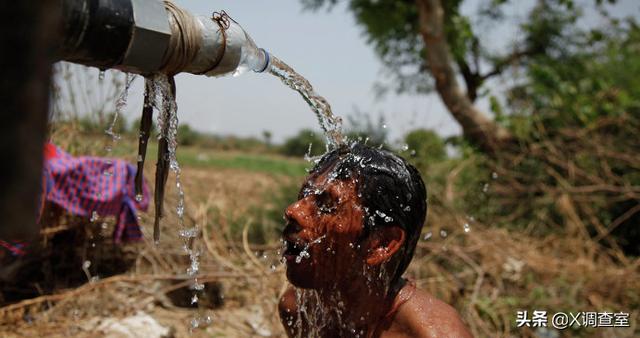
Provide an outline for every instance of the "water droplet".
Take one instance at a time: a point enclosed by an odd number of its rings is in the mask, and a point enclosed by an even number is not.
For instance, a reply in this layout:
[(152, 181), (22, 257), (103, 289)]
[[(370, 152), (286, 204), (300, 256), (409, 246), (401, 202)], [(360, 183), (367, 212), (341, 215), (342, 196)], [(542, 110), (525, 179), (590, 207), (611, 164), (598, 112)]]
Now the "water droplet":
[(486, 182), (483, 186), (482, 191), (484, 193), (488, 192), (489, 188), (489, 184), (487, 183)]
[(138, 194), (135, 196), (135, 200), (138, 202), (141, 202), (143, 200), (143, 196), (142, 194)]
[(406, 151), (409, 150), (409, 145), (405, 143), (405, 144), (402, 145), (401, 148), (402, 151)]
[(104, 221), (101, 225), (101, 229), (106, 230), (108, 228), (108, 224), (105, 222)]
[(492, 172), (491, 176), (494, 180), (498, 178), (498, 176), (497, 172)]
[(465, 223), (463, 226), (464, 230), (465, 233), (469, 233), (471, 229), (470, 230), (470, 226), (469, 223)]
[(200, 230), (195, 227), (192, 228), (179, 230), (179, 234), (180, 236), (186, 238), (196, 238)]
[(444, 230), (440, 230), (440, 237), (442, 238), (446, 238), (448, 234), (446, 230), (442, 229)]

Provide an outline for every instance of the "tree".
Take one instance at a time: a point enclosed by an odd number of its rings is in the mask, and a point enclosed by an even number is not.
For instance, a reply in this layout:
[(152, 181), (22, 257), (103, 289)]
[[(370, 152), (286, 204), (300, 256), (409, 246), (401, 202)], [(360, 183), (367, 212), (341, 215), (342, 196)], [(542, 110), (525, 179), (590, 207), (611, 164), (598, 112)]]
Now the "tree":
[(266, 146), (269, 147), (271, 146), (272, 132), (268, 130), (263, 130), (262, 135)]
[[(461, 13), (462, 0), (349, 0), (349, 8), (354, 13), (357, 23), (362, 27), (369, 43), (373, 46), (388, 70), (394, 76), (398, 91), (428, 92), (435, 89), (452, 115), (462, 127), (464, 136), (468, 141), (490, 155), (494, 154), (512, 142), (514, 137), (510, 130), (494, 121), (473, 104), (484, 90), (488, 79), (506, 74), (510, 70), (527, 66), (532, 60), (545, 55), (561, 52), (577, 27), (576, 22), (580, 16), (575, 9), (573, 0), (541, 0), (537, 1), (526, 21), (520, 24), (521, 38), (506, 52), (492, 52), (489, 45), (473, 27), (471, 19)], [(498, 25), (506, 20), (504, 9), (512, 0), (487, 0), (480, 14), (484, 20)], [(300, 0), (308, 9), (315, 9), (334, 6), (338, 0)], [(596, 7), (607, 15), (601, 0), (595, 0)], [(458, 83), (458, 79), (463, 79), (464, 87)]]

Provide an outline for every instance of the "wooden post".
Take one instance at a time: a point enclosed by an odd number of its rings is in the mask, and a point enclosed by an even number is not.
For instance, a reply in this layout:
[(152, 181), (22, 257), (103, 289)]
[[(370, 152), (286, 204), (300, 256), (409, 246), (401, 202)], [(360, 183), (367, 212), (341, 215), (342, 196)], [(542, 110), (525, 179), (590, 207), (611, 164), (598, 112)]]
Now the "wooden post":
[(60, 0), (41, 0), (39, 1), (1, 1), (0, 6), (0, 13), (5, 13), (0, 21), (0, 83), (0, 180), (0, 239), (26, 239), (35, 237), (38, 233), (39, 229), (36, 223), (37, 203), (41, 189), (43, 152), (48, 114), (50, 82), (54, 48), (59, 29), (59, 20)]

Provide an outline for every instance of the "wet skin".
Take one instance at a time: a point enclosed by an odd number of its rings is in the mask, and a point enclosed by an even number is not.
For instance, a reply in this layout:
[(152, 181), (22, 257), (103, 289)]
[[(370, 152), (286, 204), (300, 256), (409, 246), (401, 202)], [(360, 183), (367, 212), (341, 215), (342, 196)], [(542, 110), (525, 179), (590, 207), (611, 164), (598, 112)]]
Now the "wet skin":
[[(284, 238), (287, 246), (284, 253), (287, 269), (287, 278), (296, 286), (314, 289), (333, 286), (339, 280), (353, 273), (353, 262), (363, 259), (363, 250), (358, 250), (354, 247), (362, 244), (357, 242), (361, 231), (364, 212), (356, 201), (357, 195), (354, 182), (335, 180), (330, 183), (326, 176), (322, 176), (313, 182), (309, 182), (303, 187), (299, 200), (288, 207), (284, 213), (288, 224), (284, 231)], [(307, 252), (309, 257), (298, 258), (303, 250)]]
[[(299, 200), (290, 205), (285, 212), (287, 223), (283, 236), (286, 246), (284, 256), (286, 260), (287, 278), (293, 285), (282, 296), (279, 307), (282, 322), (289, 336), (308, 337), (311, 330), (308, 320), (299, 317), (299, 305), (296, 299), (296, 289), (314, 289), (319, 295), (320, 300), (328, 308), (343, 308), (340, 320), (328, 317), (326, 327), (318, 334), (322, 337), (354, 337), (354, 332), (362, 332), (362, 337), (471, 337), (456, 311), (451, 307), (425, 292), (416, 289), (409, 291), (403, 280), (389, 286), (390, 274), (383, 271), (393, 271), (403, 253), (404, 231), (400, 227), (389, 225), (382, 227), (365, 236), (363, 232), (364, 209), (357, 194), (356, 181), (352, 179), (343, 180), (333, 179), (325, 173), (308, 179), (300, 193)], [(392, 307), (398, 308), (389, 321), (382, 320)], [(399, 296), (402, 292), (410, 292), (411, 297), (402, 303)], [(349, 328), (339, 327), (338, 322), (353, 323)], [(325, 316), (332, 317), (331, 311), (325, 311)], [(290, 323), (301, 322), (300, 328)]]

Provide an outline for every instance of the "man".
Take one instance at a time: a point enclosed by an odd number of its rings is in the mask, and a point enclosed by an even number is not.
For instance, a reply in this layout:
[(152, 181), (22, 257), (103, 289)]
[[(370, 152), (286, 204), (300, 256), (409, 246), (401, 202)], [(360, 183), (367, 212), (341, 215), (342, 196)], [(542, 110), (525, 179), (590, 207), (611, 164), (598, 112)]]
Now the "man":
[(286, 225), (283, 235), (286, 246), (283, 256), (286, 262), (287, 278), (293, 285), (282, 296), (279, 306), (280, 316), (288, 335), (294, 337), (471, 337), (455, 310), (426, 292), (421, 291), (401, 277), (412, 258), (426, 215), (426, 190), (417, 170), (399, 157), (389, 152), (358, 144), (339, 148), (325, 155), (310, 173), (299, 194), (299, 199), (285, 210)]

